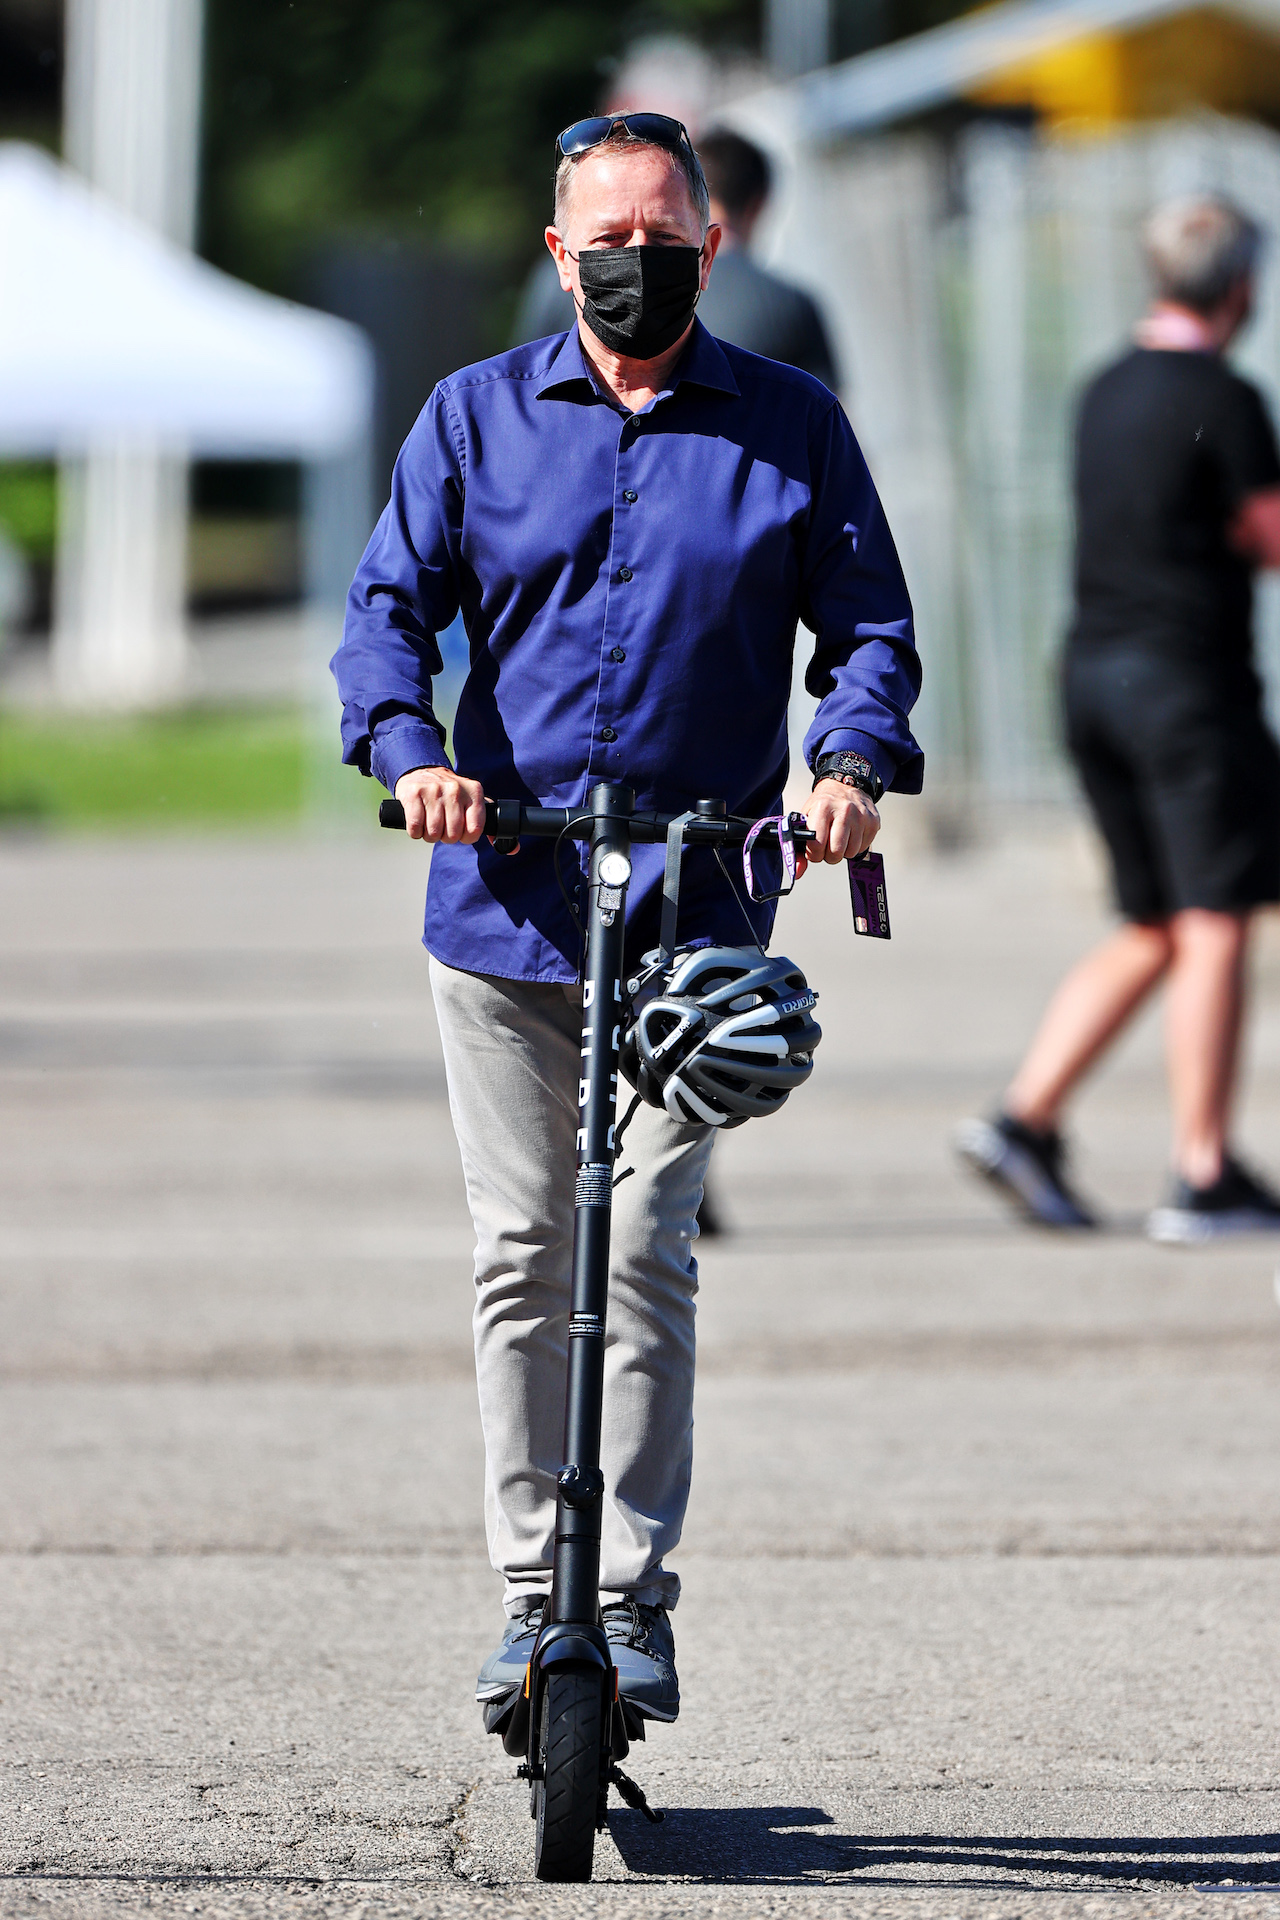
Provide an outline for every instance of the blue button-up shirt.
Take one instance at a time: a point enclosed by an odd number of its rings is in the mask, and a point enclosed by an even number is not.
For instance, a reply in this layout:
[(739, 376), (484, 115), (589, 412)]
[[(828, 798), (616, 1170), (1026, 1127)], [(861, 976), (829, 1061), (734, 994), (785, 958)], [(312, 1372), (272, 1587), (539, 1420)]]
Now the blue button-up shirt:
[[(906, 722), (921, 679), (909, 599), (882, 507), (846, 417), (828, 390), (806, 374), (717, 341), (698, 322), (669, 386), (635, 414), (623, 410), (593, 379), (574, 331), (522, 347), (454, 374), (438, 385), (399, 455), (389, 500), (350, 588), (344, 641), (332, 664), (344, 704), (344, 758), (392, 789), (405, 771), (446, 762), (444, 730), (431, 709), (431, 680), (443, 667), (436, 639), (462, 609), (471, 662), (454, 721), (455, 765), (493, 797), (577, 806), (602, 778), (633, 785), (639, 807), (678, 812), (709, 796), (748, 816), (778, 811), (788, 766), (787, 720), (797, 619), (817, 636), (805, 683), (820, 700), (805, 755), (849, 747), (872, 761), (887, 787), (918, 792), (924, 763)], [(433, 850), (424, 940), (448, 966), (536, 982), (576, 979), (580, 941), (553, 872), (551, 844), (527, 840), (514, 857), (481, 843)], [(743, 911), (709, 851), (686, 854), (678, 939), (742, 942)], [(637, 847), (627, 911), (629, 960), (657, 941), (663, 849)], [(568, 883), (576, 882), (579, 852), (569, 843), (559, 853)], [(752, 909), (756, 930), (768, 933), (769, 909)]]

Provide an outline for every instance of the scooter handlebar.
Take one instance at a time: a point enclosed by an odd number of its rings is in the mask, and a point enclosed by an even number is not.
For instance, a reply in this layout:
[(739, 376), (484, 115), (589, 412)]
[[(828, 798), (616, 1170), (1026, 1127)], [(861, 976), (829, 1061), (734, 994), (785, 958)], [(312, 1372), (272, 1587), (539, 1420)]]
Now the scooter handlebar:
[[(591, 837), (594, 816), (587, 810), (524, 805), (519, 801), (486, 800), (486, 834), (494, 838), (513, 839), (524, 837), (567, 837), (584, 840)], [(685, 825), (686, 843), (741, 847), (753, 823), (749, 820), (724, 815), (695, 817)], [(665, 841), (669, 826), (677, 815), (642, 812), (631, 815), (628, 822), (632, 842), (651, 843)], [(388, 797), (379, 804), (379, 823), (384, 829), (405, 830), (406, 822), (403, 806), (397, 799)], [(809, 828), (796, 828), (795, 843), (802, 848), (816, 838)]]
[[(590, 834), (591, 815), (576, 815), (574, 810), (526, 806), (522, 803), (488, 799), (486, 803), (486, 834), (496, 837), (524, 835), (550, 837), (567, 830), (571, 820), (581, 819), (583, 830), (577, 837), (586, 837)], [(379, 825), (385, 829), (404, 830), (407, 824), (403, 804), (397, 799), (389, 797), (382, 800), (379, 807)]]

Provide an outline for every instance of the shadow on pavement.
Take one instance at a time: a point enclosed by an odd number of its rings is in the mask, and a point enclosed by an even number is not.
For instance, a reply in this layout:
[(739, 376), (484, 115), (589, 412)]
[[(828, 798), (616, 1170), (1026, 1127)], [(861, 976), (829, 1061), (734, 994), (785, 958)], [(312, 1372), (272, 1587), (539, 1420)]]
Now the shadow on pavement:
[(1011, 1886), (1155, 1883), (1193, 1886), (1280, 1887), (1280, 1834), (1178, 1837), (998, 1837), (941, 1835), (861, 1836), (811, 1830), (833, 1826), (832, 1816), (817, 1808), (671, 1809), (661, 1827), (649, 1826), (638, 1813), (611, 1812), (608, 1830), (632, 1873), (730, 1883), (852, 1879), (874, 1883)]

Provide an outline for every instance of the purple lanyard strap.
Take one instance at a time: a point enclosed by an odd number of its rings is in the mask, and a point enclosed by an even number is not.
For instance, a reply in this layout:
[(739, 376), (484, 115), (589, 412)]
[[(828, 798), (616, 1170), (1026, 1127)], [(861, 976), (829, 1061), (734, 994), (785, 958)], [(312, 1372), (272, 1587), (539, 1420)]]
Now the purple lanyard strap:
[[(766, 816), (756, 821), (750, 829), (743, 845), (743, 872), (749, 895), (753, 902), (760, 903), (770, 899), (785, 897), (793, 889), (796, 878), (796, 855), (794, 837), (796, 829), (807, 825), (806, 815), (793, 812), (782, 816)], [(765, 829), (776, 829), (781, 857), (785, 884), (777, 889), (763, 892), (757, 890), (752, 857), (752, 851), (758, 838)]]

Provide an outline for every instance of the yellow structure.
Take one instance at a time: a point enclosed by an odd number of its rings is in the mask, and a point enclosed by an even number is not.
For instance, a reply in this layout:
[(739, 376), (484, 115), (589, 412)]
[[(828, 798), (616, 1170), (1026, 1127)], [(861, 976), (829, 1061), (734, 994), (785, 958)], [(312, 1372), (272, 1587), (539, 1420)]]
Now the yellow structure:
[(1089, 35), (1012, 66), (970, 90), (969, 97), (985, 106), (1032, 107), (1048, 127), (1059, 133), (1084, 135), (1109, 131), (1119, 122), (1168, 117), (1201, 107), (1280, 124), (1280, 37), (1233, 14), (1210, 7), (1195, 8), (1146, 25)]

